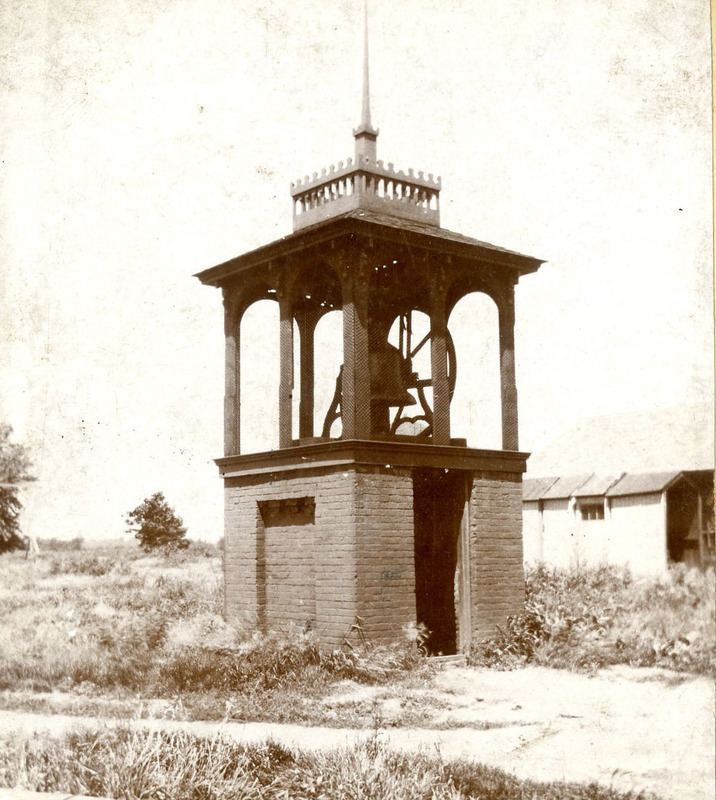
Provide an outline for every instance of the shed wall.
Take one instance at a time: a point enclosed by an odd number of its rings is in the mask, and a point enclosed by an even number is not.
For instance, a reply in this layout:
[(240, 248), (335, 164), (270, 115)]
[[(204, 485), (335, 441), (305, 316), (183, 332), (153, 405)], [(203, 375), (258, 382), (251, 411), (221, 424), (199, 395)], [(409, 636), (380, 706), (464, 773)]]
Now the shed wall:
[(610, 543), (611, 563), (628, 565), (635, 574), (657, 574), (666, 570), (668, 564), (666, 544), (666, 534), (665, 511), (661, 499), (661, 494), (649, 494), (611, 498)]
[(545, 563), (561, 568), (568, 568), (574, 564), (577, 557), (577, 549), (575, 545), (575, 517), (569, 505), (569, 500), (565, 499), (550, 499), (543, 501), (544, 505), (543, 519), (544, 527), (543, 559)]
[(538, 564), (543, 560), (542, 553), (542, 536), (538, 501), (523, 502), (523, 546), (524, 560), (525, 564)]
[(540, 527), (537, 501), (523, 503), (523, 519), (525, 564), (545, 563), (565, 570), (578, 565), (595, 566), (607, 565), (626, 566), (635, 574), (657, 574), (666, 570), (667, 564), (665, 516), (660, 493), (610, 498), (611, 513), (607, 512), (604, 519), (583, 520), (578, 509), (573, 511), (567, 499), (544, 500), (542, 547), (540, 552)]

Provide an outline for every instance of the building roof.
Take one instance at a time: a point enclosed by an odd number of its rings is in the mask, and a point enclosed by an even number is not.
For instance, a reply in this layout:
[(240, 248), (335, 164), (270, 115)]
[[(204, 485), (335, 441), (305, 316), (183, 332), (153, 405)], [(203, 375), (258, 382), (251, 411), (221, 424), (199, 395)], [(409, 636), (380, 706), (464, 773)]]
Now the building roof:
[(697, 405), (643, 412), (588, 418), (571, 427), (544, 449), (533, 454), (528, 461), (528, 476), (573, 475), (586, 472), (604, 475), (612, 474), (702, 470), (714, 468), (714, 436), (713, 407), (709, 405)]
[(571, 497), (585, 482), (591, 478), (591, 474), (581, 474), (583, 475), (559, 477), (549, 488), (545, 490), (540, 499), (565, 499)]
[(585, 475), (524, 479), (523, 484), (523, 502), (532, 502), (548, 499), (560, 499), (596, 497), (612, 497), (659, 493), (667, 489), (680, 479), (689, 480), (691, 475), (682, 471), (667, 471), (665, 472), (629, 473), (617, 477), (611, 476)]
[(683, 474), (677, 471), (663, 472), (632, 474), (626, 474), (613, 486), (606, 492), (606, 496), (610, 497), (642, 494), (659, 493), (665, 489)]
[(559, 478), (554, 477), (547, 478), (525, 479), (523, 482), (523, 502), (528, 501), (536, 501), (542, 498), (544, 494)]
[(601, 476), (593, 474), (573, 492), (574, 497), (596, 497), (605, 495), (612, 486), (620, 480), (620, 476)]

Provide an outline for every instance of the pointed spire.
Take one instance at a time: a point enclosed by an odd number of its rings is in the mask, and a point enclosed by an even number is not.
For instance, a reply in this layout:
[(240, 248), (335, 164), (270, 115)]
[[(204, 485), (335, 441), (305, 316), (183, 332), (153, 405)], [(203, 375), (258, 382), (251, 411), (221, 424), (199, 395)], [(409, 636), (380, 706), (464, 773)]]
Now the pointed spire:
[(377, 156), (377, 148), (376, 141), (379, 131), (371, 126), (370, 105), (369, 62), (368, 25), (368, 0), (364, 0), (364, 42), (363, 75), (362, 110), (360, 126), (352, 132), (356, 140), (355, 150), (356, 160), (367, 159), (375, 164)]
[(368, 30), (368, 0), (364, 0), (364, 46), (363, 79), (362, 112), (361, 128), (370, 129), (371, 125), (370, 112), (370, 94), (369, 71), (369, 53)]
[(423, 171), (396, 171), (393, 164), (376, 160), (378, 129), (372, 127), (370, 109), (368, 24), (367, 0), (364, 1), (363, 85), (361, 123), (353, 132), (355, 139), (355, 158), (323, 170), (293, 184), (291, 190), (294, 207), (293, 219), (294, 231), (358, 210), (371, 210), (384, 214), (440, 227), (439, 207), (440, 178), (434, 179), (432, 173), (425, 177)]

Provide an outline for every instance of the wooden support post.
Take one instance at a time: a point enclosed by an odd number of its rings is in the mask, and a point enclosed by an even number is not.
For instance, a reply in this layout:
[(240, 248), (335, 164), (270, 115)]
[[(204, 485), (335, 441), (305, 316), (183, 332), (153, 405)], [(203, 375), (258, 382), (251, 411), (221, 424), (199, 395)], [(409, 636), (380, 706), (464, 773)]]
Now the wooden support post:
[(697, 492), (697, 515), (698, 535), (699, 557), (699, 567), (703, 569), (706, 565), (706, 549), (704, 541), (703, 508), (703, 500), (700, 492)]
[(368, 281), (366, 265), (367, 255), (362, 249), (354, 256), (354, 262), (344, 272), (342, 277), (344, 361), (341, 404), (342, 428), (342, 439), (369, 439), (371, 432), (371, 397), (367, 313)]
[(291, 447), (293, 437), (292, 432), (293, 361), (293, 317), (290, 299), (282, 292), (279, 297), (280, 329), (280, 373), (279, 396), (279, 448)]
[(229, 303), (225, 299), (225, 385), (224, 408), (224, 456), (236, 455), (240, 453), (240, 325), (241, 319), (240, 315), (235, 315)]
[(433, 427), (432, 440), (434, 445), (450, 445), (450, 401), (447, 368), (447, 338), (448, 334), (446, 312), (446, 300), (443, 286), (436, 281), (432, 286), (431, 297), (430, 319), (431, 329), (431, 366), (433, 397)]
[(514, 336), (515, 313), (514, 306), (514, 290), (512, 286), (508, 296), (503, 299), (499, 306), (499, 333), (500, 355), (502, 432), (502, 450), (518, 451), (518, 415), (515, 367)]
[(297, 320), (300, 337), (300, 390), (299, 413), (299, 438), (312, 438), (314, 434), (314, 395), (315, 387), (314, 336), (318, 318), (317, 312), (307, 311), (297, 315)]

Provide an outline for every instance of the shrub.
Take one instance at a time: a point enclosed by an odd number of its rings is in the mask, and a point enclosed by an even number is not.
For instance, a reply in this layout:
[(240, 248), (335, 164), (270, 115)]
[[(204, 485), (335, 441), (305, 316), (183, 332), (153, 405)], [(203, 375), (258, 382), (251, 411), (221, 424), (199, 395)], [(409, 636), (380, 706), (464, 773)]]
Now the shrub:
[(215, 690), (223, 692), (262, 691), (299, 684), (305, 688), (334, 679), (348, 679), (364, 683), (379, 683), (426, 664), (413, 645), (399, 644), (368, 649), (321, 651), (316, 635), (296, 632), (282, 634), (256, 635), (239, 645), (231, 648), (208, 648), (195, 645), (178, 648), (170, 654), (160, 667), (158, 681), (164, 693)]
[(50, 575), (61, 575), (65, 574), (86, 575), (97, 577), (108, 574), (114, 568), (115, 562), (111, 557), (76, 551), (59, 551), (63, 554), (53, 556), (48, 569)]
[(189, 550), (192, 556), (196, 557), (213, 558), (221, 555), (222, 551), (217, 543), (202, 541), (192, 541), (189, 546)]
[(634, 579), (628, 571), (608, 567), (576, 569), (565, 571), (541, 567), (526, 572), (526, 599), (524, 612), (508, 619), (506, 625), (476, 647), (471, 655), (475, 663), (506, 668), (528, 663), (560, 668), (591, 669), (621, 663), (643, 666), (658, 666), (684, 671), (708, 673), (714, 670), (714, 595), (713, 574), (684, 569), (680, 564), (661, 579)]
[(197, 646), (183, 648), (173, 653), (161, 667), (159, 681), (169, 691), (198, 691), (214, 689), (224, 692), (241, 691), (249, 687), (263, 690), (272, 688), (290, 679), (294, 679), (308, 667), (320, 664), (320, 653), (314, 638), (306, 636), (296, 636), (288, 638), (273, 636), (255, 636), (252, 640), (237, 648), (208, 649)]
[(187, 532), (182, 520), (168, 504), (162, 492), (158, 492), (146, 499), (142, 503), (127, 515), (128, 531), (138, 539), (142, 548), (147, 552), (160, 547), (167, 552), (185, 549), (189, 546), (189, 542), (184, 538)]
[(84, 538), (79, 536), (68, 540), (53, 537), (49, 538), (42, 538), (38, 539), (38, 545), (41, 551), (78, 552), (82, 550), (84, 546)]

